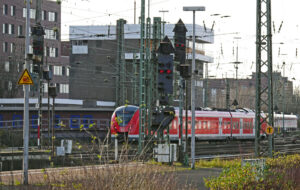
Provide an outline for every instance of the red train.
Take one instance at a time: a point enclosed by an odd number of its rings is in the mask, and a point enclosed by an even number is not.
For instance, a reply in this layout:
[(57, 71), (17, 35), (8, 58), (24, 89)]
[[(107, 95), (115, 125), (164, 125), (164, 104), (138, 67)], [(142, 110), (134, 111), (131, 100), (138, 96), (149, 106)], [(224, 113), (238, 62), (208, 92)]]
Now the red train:
[[(244, 109), (238, 109), (233, 111), (227, 111), (207, 110), (195, 111), (195, 137), (199, 140), (222, 140), (231, 138), (234, 139), (255, 139), (255, 114), (252, 110)], [(128, 135), (128, 138), (133, 139), (138, 138), (139, 134), (139, 110), (137, 106), (122, 106), (117, 108), (114, 112), (112, 116), (111, 123), (111, 134), (114, 139), (116, 134), (124, 134)], [(179, 123), (179, 113), (178, 109), (175, 109), (176, 114), (174, 119), (169, 127), (170, 136), (172, 140), (177, 140), (179, 137), (179, 132), (180, 128)], [(293, 125), (286, 125), (285, 130), (289, 131), (297, 128), (297, 117), (294, 115), (286, 115), (285, 118), (291, 118)], [(188, 111), (188, 136), (192, 135), (191, 134), (191, 113), (192, 112)], [(185, 111), (183, 111), (183, 130), (185, 131)], [(267, 125), (268, 124), (263, 123), (261, 132), (262, 136)], [(184, 132), (183, 137), (186, 137)], [(275, 122), (277, 113), (275, 116)], [(264, 114), (261, 115), (264, 117)]]

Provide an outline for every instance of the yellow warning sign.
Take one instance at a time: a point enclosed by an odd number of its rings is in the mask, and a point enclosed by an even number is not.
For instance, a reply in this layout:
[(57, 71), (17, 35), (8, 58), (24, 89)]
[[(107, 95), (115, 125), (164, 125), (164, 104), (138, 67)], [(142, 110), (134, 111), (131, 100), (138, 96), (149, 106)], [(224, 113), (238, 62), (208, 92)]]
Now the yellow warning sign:
[(265, 131), (268, 135), (270, 135), (274, 133), (274, 128), (272, 126), (268, 126)]
[(32, 85), (33, 83), (33, 81), (27, 69), (25, 69), (22, 74), (18, 82), (19, 85)]

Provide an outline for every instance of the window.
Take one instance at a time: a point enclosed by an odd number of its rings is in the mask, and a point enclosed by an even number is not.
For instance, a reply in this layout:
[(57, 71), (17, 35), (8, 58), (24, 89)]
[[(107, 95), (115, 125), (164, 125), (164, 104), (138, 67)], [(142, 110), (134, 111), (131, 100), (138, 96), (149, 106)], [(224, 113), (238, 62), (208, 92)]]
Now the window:
[(4, 65), (4, 68), (5, 72), (9, 72), (10, 70), (10, 64), (7, 60)]
[(23, 27), (24, 26), (20, 25), (18, 27), (18, 36), (22, 36), (23, 34)]
[(55, 12), (48, 12), (48, 20), (53, 22), (56, 21), (56, 16)]
[(62, 66), (53, 66), (54, 68), (54, 72), (53, 73), (54, 75), (58, 75), (61, 76), (62, 74)]
[[(30, 9), (30, 17), (31, 19), (35, 19), (36, 15), (36, 10), (34, 9)], [(26, 8), (23, 8), (23, 17), (26, 18), (27, 12)]]
[(66, 76), (69, 76), (69, 67), (66, 67)]
[(13, 6), (12, 4), (11, 9), (11, 16), (15, 16), (16, 14), (16, 6)]
[(55, 57), (58, 57), (58, 48), (55, 48)]
[(4, 4), (3, 7), (3, 15), (7, 15), (8, 13), (8, 5)]
[(66, 75), (66, 67), (62, 67), (62, 74), (63, 76)]
[(60, 87), (59, 91), (60, 93), (64, 93), (68, 94), (69, 92), (69, 84), (60, 84), (60, 86), (58, 87)]
[[(50, 47), (49, 50), (49, 57), (56, 57), (56, 48), (52, 47)], [(48, 52), (47, 51), (47, 53), (48, 53)]]
[(7, 52), (8, 50), (8, 43), (7, 42), (3, 42), (3, 52)]
[(43, 83), (44, 91), (46, 93), (48, 93), (48, 83)]
[(56, 34), (57, 34), (54, 30), (46, 29), (45, 30), (45, 39), (49, 39), (56, 40), (57, 38)]
[(10, 45), (10, 52), (13, 53), (15, 52), (15, 45), (16, 44), (12, 43)]
[(10, 34), (14, 34), (14, 25), (13, 24), (9, 24), (9, 29), (8, 33)]
[(44, 9), (44, 11), (42, 11), (42, 20), (47, 20), (47, 13)]
[(3, 34), (8, 34), (9, 28), (8, 26), (10, 26), (6, 23), (3, 23)]

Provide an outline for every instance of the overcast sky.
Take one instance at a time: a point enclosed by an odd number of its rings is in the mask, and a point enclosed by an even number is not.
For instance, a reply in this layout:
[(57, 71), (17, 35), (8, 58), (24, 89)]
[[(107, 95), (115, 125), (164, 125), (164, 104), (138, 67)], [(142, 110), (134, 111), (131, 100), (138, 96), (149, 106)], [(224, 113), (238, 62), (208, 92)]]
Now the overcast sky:
[[(150, 17), (158, 16), (163, 17), (166, 22), (171, 23), (176, 23), (181, 18), (184, 23), (192, 23), (192, 13), (183, 11), (182, 6), (206, 6), (206, 12), (196, 12), (196, 24), (203, 25), (204, 20), (206, 27), (210, 28), (215, 20), (214, 32), (215, 30), (215, 43), (212, 45), (206, 45), (207, 54), (214, 57), (215, 63), (210, 64), (209, 69), (209, 75), (221, 77), (227, 75), (229, 77), (234, 77), (234, 66), (228, 63), (236, 60), (236, 49), (237, 43), (239, 48), (239, 61), (244, 62), (240, 66), (239, 77), (245, 78), (255, 71), (255, 54), (256, 8), (256, 0), (150, 0)], [(300, 45), (299, 27), (300, 17), (300, 0), (276, 0), (272, 2), (272, 19), (274, 22), (275, 34), (273, 31), (273, 56), (274, 70), (282, 71), (282, 62), (286, 60), (286, 75), (291, 79), (295, 77), (298, 84), (300, 81), (300, 76), (296, 71), (300, 69), (300, 62), (296, 54), (296, 50)], [(62, 0), (62, 39), (68, 39), (69, 25), (105, 25), (110, 24), (115, 25), (117, 19), (122, 18), (126, 20), (130, 24), (134, 23), (134, 0)], [(137, 10), (137, 18), (140, 14), (140, 0), (136, 0)], [(170, 12), (163, 14), (159, 10), (167, 10)], [(283, 23), (280, 32), (278, 32), (282, 21)], [(146, 0), (146, 10), (148, 10), (147, 4), (149, 0)], [(214, 14), (221, 14), (218, 16), (211, 16)], [(230, 16), (223, 19), (222, 16)], [(146, 16), (148, 16), (148, 11), (146, 11)]]

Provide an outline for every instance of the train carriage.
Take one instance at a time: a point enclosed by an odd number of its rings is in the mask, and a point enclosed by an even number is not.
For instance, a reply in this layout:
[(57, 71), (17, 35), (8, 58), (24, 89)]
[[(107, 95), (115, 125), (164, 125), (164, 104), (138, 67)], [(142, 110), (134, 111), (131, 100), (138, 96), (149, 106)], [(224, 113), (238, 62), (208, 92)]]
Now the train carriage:
[[(199, 140), (214, 140), (237, 139), (241, 140), (254, 139), (255, 137), (255, 112), (248, 109), (239, 109), (235, 110), (226, 111), (210, 110), (199, 110), (195, 111), (195, 137)], [(111, 134), (113, 138), (117, 135), (115, 134), (121, 135), (125, 134), (129, 139), (138, 139), (139, 135), (139, 111), (137, 106), (121, 106), (115, 110), (112, 116), (111, 125)], [(175, 111), (175, 117), (169, 127), (169, 133), (171, 140), (178, 140), (180, 128), (179, 119), (179, 112), (177, 108)], [(286, 130), (288, 131), (295, 130), (297, 126), (297, 117), (294, 115), (286, 115)], [(191, 135), (191, 111), (188, 111), (188, 119), (187, 126), (189, 138)], [(265, 135), (265, 130), (268, 124), (264, 122), (261, 127), (261, 135)], [(183, 132), (186, 129), (185, 112), (183, 110)], [(281, 122), (277, 114), (274, 115), (275, 123)], [(262, 113), (262, 118), (266, 115)], [(182, 136), (185, 137), (185, 131)]]

